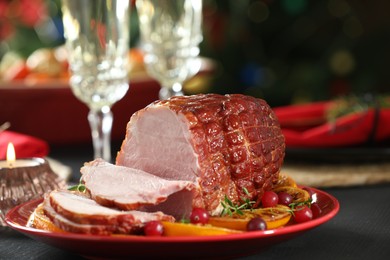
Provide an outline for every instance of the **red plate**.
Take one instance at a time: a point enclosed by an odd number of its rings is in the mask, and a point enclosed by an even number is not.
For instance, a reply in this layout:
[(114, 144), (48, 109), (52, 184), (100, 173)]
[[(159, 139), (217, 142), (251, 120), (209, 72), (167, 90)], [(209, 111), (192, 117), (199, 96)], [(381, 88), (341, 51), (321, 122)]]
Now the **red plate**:
[(304, 232), (320, 225), (328, 221), (334, 217), (339, 210), (339, 204), (336, 198), (325, 192), (312, 188), (317, 194), (317, 200), (318, 204), (322, 210), (321, 216), (308, 222), (286, 226), (275, 230), (248, 232), (240, 234), (209, 236), (171, 237), (115, 236), (103, 236), (68, 233), (49, 232), (25, 226), (30, 215), (42, 199), (31, 201), (16, 207), (7, 213), (5, 220), (10, 227), (46, 244), (63, 249), (88, 258), (110, 259), (117, 258), (144, 257), (144, 258), (159, 257), (163, 256), (167, 258), (177, 257), (196, 258), (237, 257), (257, 253), (273, 245), (294, 237)]

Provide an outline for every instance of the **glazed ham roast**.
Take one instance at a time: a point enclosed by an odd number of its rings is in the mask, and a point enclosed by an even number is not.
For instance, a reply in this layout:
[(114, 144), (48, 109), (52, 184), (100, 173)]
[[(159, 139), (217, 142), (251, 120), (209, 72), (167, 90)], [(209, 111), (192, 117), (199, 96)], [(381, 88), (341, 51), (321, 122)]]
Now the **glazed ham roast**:
[(180, 180), (193, 182), (199, 187), (200, 195), (193, 200), (192, 207), (204, 207), (213, 215), (219, 214), (222, 210), (221, 202), (226, 196), (234, 203), (241, 203), (243, 198), (248, 198), (247, 191), (250, 199), (259, 204), (264, 191), (269, 190), (277, 180), (284, 157), (285, 149), (284, 139), (277, 118), (267, 103), (263, 100), (238, 94), (227, 95), (209, 94), (174, 97), (167, 100), (155, 102), (135, 113), (131, 118), (127, 126), (126, 136), (116, 159), (116, 164), (141, 170), (168, 180)]
[(67, 191), (52, 191), (45, 197), (43, 205), (45, 214), (59, 227), (67, 231), (82, 233), (104, 234), (119, 233), (134, 233), (147, 222), (153, 220), (173, 221), (188, 217), (193, 207), (203, 207), (212, 215), (219, 215), (223, 209), (221, 202), (227, 197), (236, 205), (247, 199), (254, 201), (256, 207), (260, 202), (264, 192), (271, 189), (278, 179), (285, 152), (284, 138), (274, 113), (264, 100), (237, 94), (228, 95), (202, 94), (201, 95), (174, 97), (164, 101), (157, 101), (133, 114), (127, 126), (126, 135), (116, 159), (116, 166), (100, 159), (85, 164), (81, 169), (82, 181), (86, 189), (84, 194)]

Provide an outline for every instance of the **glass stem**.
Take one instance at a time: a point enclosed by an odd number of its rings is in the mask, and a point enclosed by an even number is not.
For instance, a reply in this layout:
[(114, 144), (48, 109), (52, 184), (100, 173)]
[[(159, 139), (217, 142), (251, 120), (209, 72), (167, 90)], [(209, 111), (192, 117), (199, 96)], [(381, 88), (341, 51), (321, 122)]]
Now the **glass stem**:
[(177, 82), (178, 83), (174, 83), (172, 86), (168, 86), (162, 85), (162, 86), (159, 92), (159, 99), (161, 100), (165, 100), (173, 96), (180, 96), (184, 95), (182, 87), (182, 84)]
[(113, 115), (109, 106), (104, 106), (99, 110), (95, 110), (91, 109), (88, 115), (88, 120), (90, 125), (92, 136), (93, 145), (94, 151), (94, 158), (101, 158), (108, 162), (111, 162), (111, 132), (113, 120)]

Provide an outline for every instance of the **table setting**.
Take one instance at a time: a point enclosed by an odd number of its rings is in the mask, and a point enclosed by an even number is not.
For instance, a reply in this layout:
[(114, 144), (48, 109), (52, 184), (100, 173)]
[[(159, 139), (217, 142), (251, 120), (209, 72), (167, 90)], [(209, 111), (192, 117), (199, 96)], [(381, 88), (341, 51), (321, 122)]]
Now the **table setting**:
[[(66, 56), (64, 78), (28, 84), (23, 79), (0, 87), (0, 107), (8, 110), (0, 116), (0, 259), (269, 259), (387, 259), (390, 255), (390, 228), (388, 224), (390, 189), (390, 99), (386, 96), (346, 97), (327, 101), (271, 107), (266, 100), (243, 94), (192, 93), (185, 87), (192, 79), (216, 72), (215, 62), (200, 56), (200, 45), (203, 39), (203, 21), (202, 1), (192, 0), (171, 1), (167, 0), (108, 1), (102, 0), (61, 0)], [(140, 46), (130, 50), (130, 8), (136, 8), (140, 27)], [(28, 113), (21, 105), (35, 95), (36, 108)], [(7, 98), (14, 90), (22, 90), (21, 94), (11, 101)], [(25, 63), (17, 73), (18, 77), (29, 70)], [(48, 95), (54, 83), (56, 93)]]
[[(324, 259), (330, 256), (340, 259), (350, 258), (357, 259), (363, 259), (373, 255), (378, 259), (386, 259), (389, 253), (387, 246), (388, 238), (387, 217), (389, 213), (389, 209), (386, 205), (389, 194), (389, 184), (383, 183), (372, 185), (367, 184), (342, 187), (337, 186), (331, 187), (320, 187), (318, 188), (337, 198), (340, 204), (340, 210), (334, 218), (326, 223), (293, 238), (276, 244), (259, 252), (247, 256), (237, 257), (237, 259), (257, 259), (261, 257), (265, 259), (280, 259), (288, 257), (292, 259), (305, 259), (316, 255), (319, 259)], [(65, 250), (59, 247), (44, 243), (9, 228), (0, 228), (2, 240), (0, 246), (2, 259), (70, 259), (87, 259), (69, 250)], [(73, 173), (78, 173), (81, 165), (90, 158), (91, 151), (89, 146), (84, 145), (51, 150), (51, 156), (71, 167)], [(80, 174), (72, 174), (72, 182), (77, 182)], [(114, 148), (119, 149), (119, 144), (114, 144)], [(183, 252), (182, 256), (192, 252)], [(20, 251), (20, 247), (25, 248)], [(359, 249), (364, 246), (364, 249)]]
[[(285, 170), (301, 181), (312, 186), (348, 186), (380, 183), (389, 181), (389, 132), (388, 125), (389, 119), (388, 96), (376, 97), (368, 94), (364, 97), (346, 97), (329, 101), (274, 108), (280, 121), (286, 141), (288, 159)], [(341, 116), (334, 117), (338, 112)], [(344, 112), (347, 108), (351, 111)]]

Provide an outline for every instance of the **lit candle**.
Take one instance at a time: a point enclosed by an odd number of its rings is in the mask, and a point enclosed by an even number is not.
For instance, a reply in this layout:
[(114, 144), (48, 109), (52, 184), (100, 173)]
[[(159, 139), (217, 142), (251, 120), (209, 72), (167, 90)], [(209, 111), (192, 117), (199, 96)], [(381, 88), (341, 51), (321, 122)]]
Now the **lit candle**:
[(16, 156), (14, 147), (12, 143), (9, 143), (7, 147), (6, 160), (4, 160), (0, 161), (0, 168), (9, 168), (28, 167), (37, 166), (40, 164), (37, 160), (29, 159), (20, 159), (16, 160)]
[[(12, 208), (17, 205), (36, 198), (41, 197), (47, 192), (54, 189), (64, 189), (66, 185), (65, 181), (53, 172), (48, 162), (43, 158), (37, 158), (37, 157), (22, 159), (16, 159), (15, 150), (13, 145), (11, 142), (7, 148), (6, 160), (0, 161), (0, 178), (2, 185), (0, 195), (0, 214), (5, 214)], [(6, 226), (0, 215), (0, 226)]]

